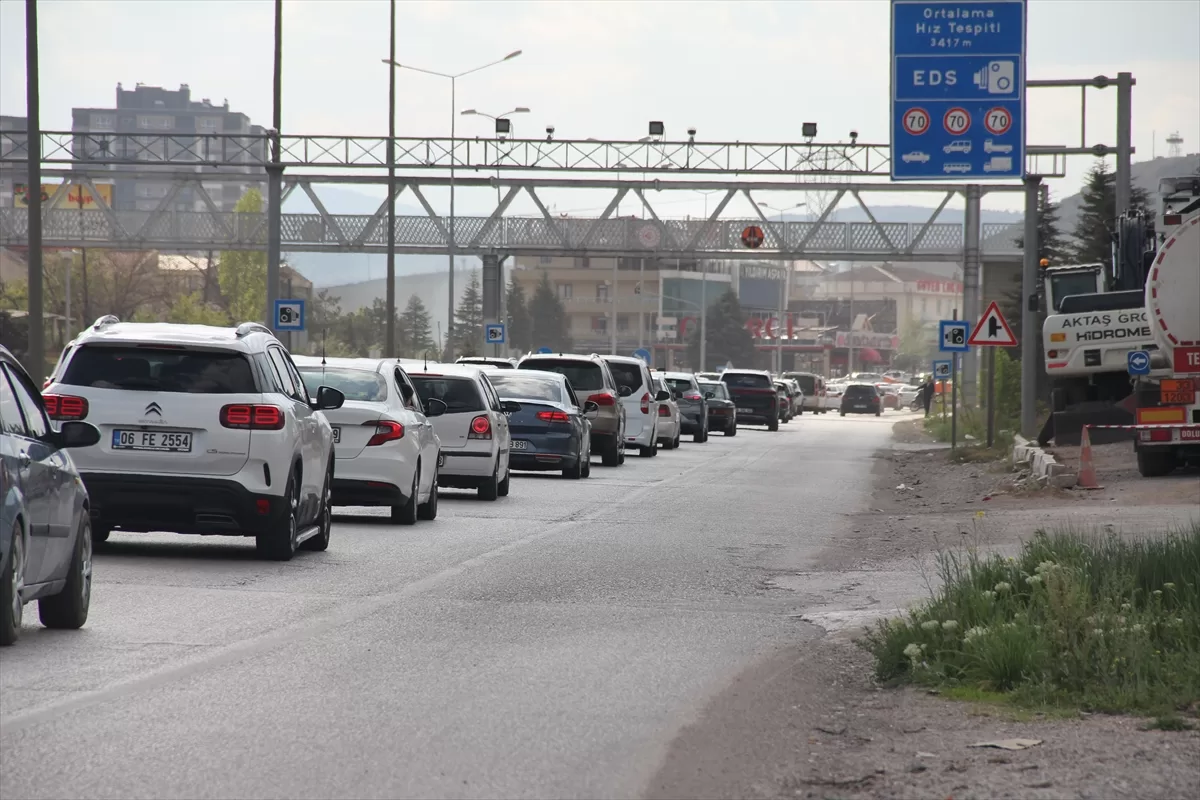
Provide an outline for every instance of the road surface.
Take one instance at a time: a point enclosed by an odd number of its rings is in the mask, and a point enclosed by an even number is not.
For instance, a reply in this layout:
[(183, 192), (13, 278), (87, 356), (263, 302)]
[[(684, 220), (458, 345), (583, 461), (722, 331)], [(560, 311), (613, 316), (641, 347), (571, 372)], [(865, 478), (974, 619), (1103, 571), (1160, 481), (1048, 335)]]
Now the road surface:
[(0, 792), (3, 798), (636, 797), (645, 793), (675, 736), (742, 673), (812, 639), (816, 630), (792, 617), (807, 601), (801, 593), (775, 588), (771, 578), (801, 568), (870, 497), (871, 455), (888, 442), (893, 418), (805, 415), (773, 434), (757, 427), (644, 459), (632, 455), (620, 469), (596, 466), (583, 482), (523, 474), (513, 480), (511, 496), (491, 503), (446, 490), (437, 521), (399, 528), (367, 509), (336, 518), (330, 551), (275, 564), (254, 559), (252, 540), (116, 534), (97, 558), (91, 618), (81, 632), (52, 632), (37, 627), (32, 606), (19, 644), (0, 653)]

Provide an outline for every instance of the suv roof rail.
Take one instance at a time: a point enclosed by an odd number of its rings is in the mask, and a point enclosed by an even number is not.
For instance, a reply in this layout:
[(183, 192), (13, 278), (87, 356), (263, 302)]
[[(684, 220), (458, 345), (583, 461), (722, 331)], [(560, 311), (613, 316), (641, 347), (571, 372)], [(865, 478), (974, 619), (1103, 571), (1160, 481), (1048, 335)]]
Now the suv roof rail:
[(97, 331), (108, 325), (120, 323), (120, 319), (116, 316), (111, 314), (107, 314), (96, 319), (92, 327), (92, 329)]
[(238, 339), (252, 333), (265, 333), (269, 335), (274, 336), (273, 332), (263, 324), (255, 322), (243, 322), (237, 326), (235, 335)]

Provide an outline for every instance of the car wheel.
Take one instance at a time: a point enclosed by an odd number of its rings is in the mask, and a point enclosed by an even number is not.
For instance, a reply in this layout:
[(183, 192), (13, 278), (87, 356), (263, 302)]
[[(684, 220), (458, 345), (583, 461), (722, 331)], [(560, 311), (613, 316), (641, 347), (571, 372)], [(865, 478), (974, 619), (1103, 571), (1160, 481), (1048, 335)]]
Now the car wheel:
[(391, 506), (391, 520), (401, 525), (414, 525), (418, 518), (418, 508), (420, 473), (419, 463), (414, 477), (410, 497), (403, 506)]
[(93, 544), (101, 544), (107, 542), (111, 532), (110, 526), (98, 525), (97, 526), (93, 526), (91, 535)]
[(767, 427), (769, 431), (774, 432), (779, 430), (779, 422), (777, 418), (768, 423)]
[(492, 475), (479, 484), (478, 491), (478, 495), (481, 500), (492, 501), (497, 500), (499, 487), (498, 475), (499, 463), (497, 462), (495, 469)]
[(643, 447), (639, 447), (639, 456), (645, 458), (653, 457), (657, 455), (657, 440), (653, 440), (650, 445)]
[(11, 533), (10, 553), (8, 562), (0, 576), (0, 614), (0, 646), (10, 646), (18, 640), (23, 618), (23, 603), (21, 596), (24, 585), (25, 553), (24, 540), (20, 526), (14, 523)]
[(602, 461), (603, 465), (612, 467), (620, 464), (622, 460), (623, 455), (619, 441), (609, 437), (604, 441), (602, 451)]
[(438, 477), (435, 471), (430, 491), (430, 495), (427, 502), (418, 506), (418, 519), (430, 521), (436, 519), (438, 511), (438, 496), (439, 490), (438, 481)]
[(844, 410), (839, 412), (841, 417), (845, 417), (846, 416), (846, 412)]
[(880, 417), (881, 415), (881, 411), (877, 411), (876, 413), (875, 411), (875, 416)]
[(511, 478), (511, 469), (505, 472), (505, 477), (498, 483), (497, 492), (499, 497), (505, 497), (509, 495)]
[(1174, 453), (1169, 450), (1162, 451), (1155, 449), (1146, 448), (1140, 449), (1136, 452), (1137, 469), (1142, 477), (1161, 477), (1170, 473), (1177, 467)]
[(737, 427), (736, 423), (732, 423), (725, 429), (724, 434), (725, 436), (730, 437), (736, 436), (737, 431)]
[(591, 457), (590, 446), (587, 454), (583, 461), (582, 470), (581, 474), (584, 479), (590, 477), (591, 471)]
[(313, 552), (324, 552), (329, 547), (332, 525), (332, 484), (333, 466), (332, 461), (328, 467), (322, 490), (321, 503), (317, 520), (319, 533), (300, 544), (300, 549)]
[(39, 618), (45, 627), (55, 629), (78, 629), (87, 622), (92, 584), (92, 542), (90, 521), (85, 514), (77, 534), (72, 561), (65, 585), (59, 594), (39, 599)]
[(677, 433), (673, 441), (672, 449), (676, 449), (680, 447), (681, 443), (681, 433), (677, 432)]
[(293, 557), (297, 549), (296, 539), (298, 535), (298, 516), (299, 510), (297, 477), (294, 472), (289, 478), (285, 491), (286, 514), (274, 529), (256, 536), (256, 549), (259, 556), (270, 560), (287, 561)]

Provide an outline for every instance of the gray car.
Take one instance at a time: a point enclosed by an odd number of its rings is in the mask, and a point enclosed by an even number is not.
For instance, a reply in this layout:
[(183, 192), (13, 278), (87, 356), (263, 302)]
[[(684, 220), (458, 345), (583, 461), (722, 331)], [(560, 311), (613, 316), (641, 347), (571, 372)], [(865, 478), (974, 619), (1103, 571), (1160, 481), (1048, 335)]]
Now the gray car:
[[(51, 396), (44, 399), (26, 372), (8, 350), (0, 346), (0, 645), (12, 645), (20, 635), (24, 604), (38, 599), (40, 621), (49, 628), (76, 629), (86, 623), (90, 602), (92, 567), (92, 549), (87, 492), (65, 448), (93, 446), (101, 439), (98, 429), (87, 422), (64, 422), (57, 432), (50, 425), (45, 406), (64, 400)], [(77, 415), (86, 416), (86, 404)], [(80, 404), (79, 398), (64, 398)]]
[(632, 394), (628, 386), (619, 386), (607, 363), (597, 355), (557, 354), (530, 354), (520, 360), (517, 369), (550, 371), (565, 375), (581, 403), (594, 402), (599, 410), (591, 421), (591, 452), (599, 452), (604, 466), (616, 466), (625, 462), (624, 445), (626, 434), (626, 410), (620, 399)]
[(709, 430), (708, 408), (706, 399), (701, 391), (695, 376), (689, 373), (675, 372), (664, 372), (663, 377), (675, 396), (679, 408), (682, 433), (692, 433), (694, 443), (707, 442)]

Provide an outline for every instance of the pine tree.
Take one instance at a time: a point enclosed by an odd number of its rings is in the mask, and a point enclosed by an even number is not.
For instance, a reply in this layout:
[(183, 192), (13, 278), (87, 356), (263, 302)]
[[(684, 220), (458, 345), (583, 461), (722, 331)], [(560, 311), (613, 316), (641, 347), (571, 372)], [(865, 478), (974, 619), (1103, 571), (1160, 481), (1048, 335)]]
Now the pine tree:
[[(235, 325), (247, 321), (257, 321), (263, 318), (267, 294), (266, 278), (267, 260), (265, 252), (251, 251), (226, 251), (221, 254), (217, 271), (219, 287), (224, 298), (227, 310)], [(264, 210), (264, 203), (261, 193), (256, 189), (250, 189), (238, 201), (234, 208), (235, 214), (261, 214)]]
[[(1051, 200), (1047, 190), (1039, 195), (1038, 206), (1038, 258), (1048, 260), (1051, 265), (1065, 264), (1069, 256), (1068, 248), (1061, 230), (1058, 204)], [(1024, 249), (1024, 236), (1017, 238), (1017, 247)]]
[(473, 271), (468, 281), (455, 313), (455, 327), (452, 348), (458, 356), (479, 356), (482, 343), (484, 321), (482, 295), (479, 272)]
[(699, 370), (728, 363), (741, 368), (755, 368), (758, 356), (753, 338), (746, 327), (746, 318), (736, 294), (730, 288), (709, 307), (706, 321), (707, 343), (706, 356), (707, 364), (700, 364), (700, 327), (698, 323), (694, 324), (688, 346), (688, 361)]
[[(1111, 275), (1112, 255), (1112, 242), (1111, 233), (1115, 228), (1115, 221), (1120, 212), (1130, 209), (1116, 209), (1116, 177), (1103, 159), (1099, 159), (1089, 172), (1081, 193), (1082, 207), (1073, 233), (1074, 239), (1073, 260), (1079, 263), (1104, 263), (1107, 272)], [(1132, 186), (1130, 202), (1132, 208), (1146, 208), (1150, 202), (1147, 192), (1139, 187)]]
[(523, 287), (514, 277), (510, 277), (506, 299), (506, 305), (508, 320), (507, 334), (510, 346), (523, 353), (531, 351), (532, 322), (528, 305)]
[(399, 352), (412, 358), (420, 358), (427, 352), (434, 353), (436, 346), (431, 335), (431, 315), (419, 296), (412, 295), (398, 321), (398, 334), (402, 347)]
[(547, 273), (543, 270), (541, 279), (528, 305), (531, 322), (530, 332), (531, 346), (548, 347), (557, 352), (568, 352), (573, 348), (573, 343), (569, 335), (568, 320), (563, 304), (556, 294)]

